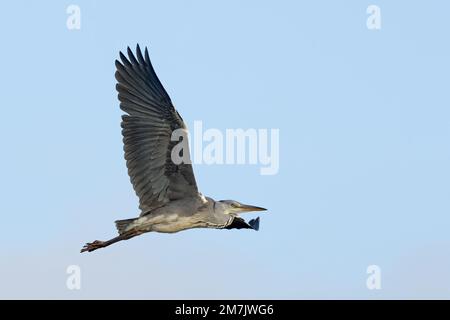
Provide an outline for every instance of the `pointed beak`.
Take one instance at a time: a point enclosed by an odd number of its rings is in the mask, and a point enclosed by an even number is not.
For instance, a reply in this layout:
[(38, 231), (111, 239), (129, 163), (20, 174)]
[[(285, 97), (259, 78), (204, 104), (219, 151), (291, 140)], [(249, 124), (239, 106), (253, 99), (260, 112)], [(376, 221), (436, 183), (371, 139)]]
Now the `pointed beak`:
[(245, 212), (250, 211), (248, 212), (253, 211), (265, 211), (268, 209), (260, 207), (251, 205), (247, 205), (243, 204), (240, 208), (241, 211), (247, 211)]

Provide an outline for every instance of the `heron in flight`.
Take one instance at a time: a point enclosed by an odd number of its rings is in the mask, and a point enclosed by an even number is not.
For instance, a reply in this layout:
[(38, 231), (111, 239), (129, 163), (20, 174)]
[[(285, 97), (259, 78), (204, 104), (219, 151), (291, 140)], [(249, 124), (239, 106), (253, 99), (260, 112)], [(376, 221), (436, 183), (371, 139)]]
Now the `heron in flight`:
[[(179, 163), (172, 160), (172, 150), (179, 141), (173, 141), (172, 134), (175, 130), (188, 131), (180, 115), (175, 109), (169, 96), (159, 80), (153, 68), (146, 47), (143, 55), (138, 44), (135, 55), (128, 47), (128, 58), (120, 51), (120, 61), (115, 60), (116, 70), (115, 77), (117, 81), (116, 87), (121, 108), (126, 114), (122, 116), (122, 131), (126, 163), (131, 182), (139, 200), (140, 216), (135, 218), (115, 221), (119, 236), (106, 241), (95, 241), (87, 244), (80, 250), (89, 252), (152, 231), (166, 233), (171, 233), (194, 228), (241, 229), (259, 230), (259, 217), (248, 222), (238, 216), (241, 212), (262, 211), (266, 209), (232, 200), (222, 200), (218, 201), (202, 195), (198, 190), (190, 160)], [(182, 152), (189, 156), (188, 148)], [(181, 139), (188, 139), (185, 134)]]

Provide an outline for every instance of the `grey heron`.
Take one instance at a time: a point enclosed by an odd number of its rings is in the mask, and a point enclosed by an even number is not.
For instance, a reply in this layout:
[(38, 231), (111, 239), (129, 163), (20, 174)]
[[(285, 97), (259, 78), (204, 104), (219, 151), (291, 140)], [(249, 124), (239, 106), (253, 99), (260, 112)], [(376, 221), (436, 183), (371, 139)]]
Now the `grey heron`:
[[(259, 217), (248, 222), (237, 215), (250, 211), (263, 211), (265, 208), (245, 204), (232, 200), (224, 200), (216, 201), (212, 198), (203, 196), (198, 189), (190, 160), (179, 163), (172, 160), (172, 151), (177, 142), (171, 138), (174, 131), (179, 129), (188, 131), (180, 115), (175, 109), (169, 96), (157, 76), (151, 63), (147, 48), (143, 56), (138, 44), (135, 54), (127, 47), (128, 58), (120, 51), (120, 60), (115, 61), (116, 68), (115, 77), (117, 81), (116, 88), (121, 109), (127, 114), (122, 116), (121, 124), (126, 162), (132, 185), (139, 199), (140, 217), (115, 221), (119, 236), (106, 241), (97, 240), (86, 244), (80, 252), (91, 251), (105, 247), (122, 240), (126, 240), (150, 231), (169, 233), (195, 228), (242, 229), (259, 230)], [(185, 156), (189, 156), (189, 150), (183, 150)], [(186, 135), (181, 139), (187, 139)]]

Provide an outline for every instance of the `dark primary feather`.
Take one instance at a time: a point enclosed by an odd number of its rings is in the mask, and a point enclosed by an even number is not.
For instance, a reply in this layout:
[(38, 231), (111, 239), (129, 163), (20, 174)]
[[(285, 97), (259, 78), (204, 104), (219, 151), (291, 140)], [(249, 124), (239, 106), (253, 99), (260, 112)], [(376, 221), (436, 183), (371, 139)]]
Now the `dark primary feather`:
[(155, 208), (160, 207), (169, 201), (197, 195), (198, 191), (191, 164), (183, 163), (176, 166), (171, 159), (171, 151), (178, 141), (171, 141), (171, 136), (173, 131), (180, 128), (186, 129), (184, 122), (174, 107), (169, 96), (159, 80), (153, 68), (146, 47), (144, 56), (137, 44), (136, 57), (129, 47), (127, 51), (128, 58), (120, 52), (120, 61), (116, 60), (116, 71), (115, 76), (118, 82), (116, 86), (121, 109), (128, 114), (122, 116), (122, 130), (126, 163), (129, 175), (135, 191), (140, 201), (140, 208), (144, 214)]
[(253, 229), (257, 231), (259, 230), (259, 217), (255, 219), (250, 220), (248, 224), (244, 219), (243, 219), (239, 217), (234, 217), (232, 221), (229, 225), (224, 228), (227, 229)]

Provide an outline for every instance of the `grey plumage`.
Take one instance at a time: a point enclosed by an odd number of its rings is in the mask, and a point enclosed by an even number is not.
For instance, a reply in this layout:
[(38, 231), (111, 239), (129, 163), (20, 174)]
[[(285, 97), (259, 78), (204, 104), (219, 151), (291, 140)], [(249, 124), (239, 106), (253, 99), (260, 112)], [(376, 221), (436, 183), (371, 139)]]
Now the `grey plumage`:
[[(126, 163), (131, 182), (139, 199), (140, 217), (115, 221), (119, 236), (107, 241), (95, 241), (84, 246), (81, 252), (92, 251), (119, 241), (128, 239), (143, 233), (153, 231), (170, 233), (193, 228), (241, 229), (245, 228), (259, 230), (259, 218), (248, 223), (237, 215), (242, 212), (266, 210), (259, 207), (245, 205), (233, 200), (216, 201), (199, 193), (190, 161), (176, 164), (171, 160), (171, 151), (178, 142), (171, 140), (172, 133), (178, 129), (187, 130), (182, 118), (175, 109), (169, 96), (155, 73), (146, 47), (144, 55), (137, 44), (136, 57), (131, 50), (127, 49), (128, 58), (120, 51), (120, 61), (115, 61), (118, 97), (121, 109), (127, 114), (122, 116), (122, 131)], [(184, 154), (183, 159), (190, 159), (190, 154)], [(181, 139), (188, 139), (185, 134)]]
[(191, 196), (195, 196), (198, 192), (196, 183), (191, 164), (184, 164), (176, 165), (172, 162), (169, 150), (177, 143), (170, 140), (173, 130), (187, 127), (175, 109), (167, 93), (161, 84), (151, 64), (147, 49), (145, 49), (145, 59), (138, 45), (136, 59), (128, 47), (129, 60), (120, 52), (120, 58), (122, 63), (116, 60), (117, 71), (115, 75), (118, 82), (117, 87), (120, 108), (129, 115), (122, 116), (122, 129), (125, 157), (132, 184), (140, 201), (140, 208), (144, 214), (149, 211), (162, 206), (167, 202)]

